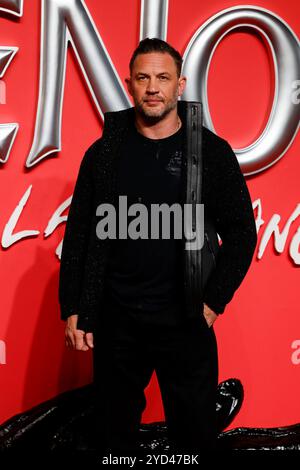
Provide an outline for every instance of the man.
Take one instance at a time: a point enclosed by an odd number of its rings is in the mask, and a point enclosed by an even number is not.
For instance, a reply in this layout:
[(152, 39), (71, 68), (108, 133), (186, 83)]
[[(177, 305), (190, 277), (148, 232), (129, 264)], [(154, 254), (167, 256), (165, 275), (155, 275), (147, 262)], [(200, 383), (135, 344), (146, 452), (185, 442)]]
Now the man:
[[(198, 128), (190, 124), (191, 116), (200, 110), (196, 103), (189, 115), (190, 103), (178, 100), (185, 88), (186, 78), (181, 75), (181, 55), (163, 40), (148, 38), (140, 42), (130, 61), (130, 76), (125, 80), (135, 107), (119, 112), (106, 113), (102, 138), (93, 143), (87, 151), (82, 161), (69, 213), (62, 251), (59, 292), (62, 319), (66, 320), (66, 345), (84, 352), (94, 347), (94, 377), (96, 396), (99, 447), (114, 452), (132, 452), (136, 449), (140, 419), (146, 404), (144, 391), (155, 369), (160, 387), (171, 446), (178, 451), (196, 452), (202, 449), (213, 449), (216, 445), (216, 396), (218, 365), (216, 341), (212, 325), (231, 299), (250, 266), (257, 239), (252, 207), (248, 190), (235, 155), (227, 142), (204, 127)], [(128, 207), (142, 202), (150, 211), (153, 204), (184, 204), (191, 201), (204, 204), (204, 219), (205, 243), (201, 250), (187, 251), (184, 237), (177, 239), (173, 232), (168, 238), (134, 237), (102, 237), (99, 224), (100, 204), (112, 204), (116, 209), (117, 219), (123, 215), (118, 196), (126, 196)], [(189, 152), (192, 128), (198, 132), (198, 154)], [(203, 181), (201, 192), (193, 184), (195, 175), (201, 176)], [(218, 250), (213, 240), (218, 232), (222, 243)], [(187, 162), (188, 156), (196, 166), (202, 158), (202, 165), (194, 167)], [(208, 265), (213, 259), (214, 269), (208, 272)]]

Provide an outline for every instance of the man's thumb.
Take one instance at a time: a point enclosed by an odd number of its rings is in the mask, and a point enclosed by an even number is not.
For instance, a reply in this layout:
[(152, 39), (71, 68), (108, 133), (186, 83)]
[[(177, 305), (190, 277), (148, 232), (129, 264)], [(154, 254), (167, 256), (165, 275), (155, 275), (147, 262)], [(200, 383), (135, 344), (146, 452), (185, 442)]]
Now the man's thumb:
[(95, 347), (94, 346), (93, 341), (93, 333), (86, 333), (85, 337), (87, 345), (91, 348)]

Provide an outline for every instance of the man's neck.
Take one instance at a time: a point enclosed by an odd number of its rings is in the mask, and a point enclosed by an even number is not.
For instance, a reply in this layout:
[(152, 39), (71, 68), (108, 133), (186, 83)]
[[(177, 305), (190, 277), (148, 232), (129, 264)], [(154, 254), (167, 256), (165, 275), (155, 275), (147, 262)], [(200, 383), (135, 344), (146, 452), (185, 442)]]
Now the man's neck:
[(181, 122), (179, 117), (177, 113), (177, 108), (176, 108), (166, 116), (162, 119), (156, 122), (150, 122), (144, 119), (141, 115), (136, 112), (135, 115), (135, 124), (138, 131), (139, 132), (146, 137), (152, 139), (160, 139), (168, 137), (173, 134), (177, 132), (181, 126)]

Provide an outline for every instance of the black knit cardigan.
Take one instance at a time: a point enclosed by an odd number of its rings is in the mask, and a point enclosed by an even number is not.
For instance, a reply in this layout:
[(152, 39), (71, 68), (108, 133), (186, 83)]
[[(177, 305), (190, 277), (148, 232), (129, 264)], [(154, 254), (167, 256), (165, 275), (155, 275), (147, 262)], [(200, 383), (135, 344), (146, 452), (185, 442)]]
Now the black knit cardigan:
[[(88, 331), (93, 331), (96, 324), (97, 316), (101, 314), (101, 305), (106, 267), (110, 249), (109, 239), (101, 240), (96, 237), (96, 226), (100, 219), (96, 215), (96, 207), (102, 203), (114, 203), (116, 195), (116, 172), (120, 146), (130, 127), (134, 125), (134, 107), (123, 111), (105, 113), (104, 127), (102, 137), (98, 139), (87, 149), (81, 163), (70, 208), (64, 236), (59, 279), (59, 299), (61, 310), (61, 317), (64, 321), (72, 314), (79, 314), (78, 328)], [(203, 152), (203, 186), (202, 199), (205, 214), (211, 218), (222, 241), (217, 260), (217, 267), (206, 284), (203, 301), (217, 313), (223, 313), (226, 305), (230, 301), (246, 274), (251, 262), (257, 241), (257, 235), (251, 200), (247, 186), (236, 157), (228, 142), (203, 126), (202, 146)], [(186, 117), (186, 101), (178, 101), (178, 111), (185, 129)]]

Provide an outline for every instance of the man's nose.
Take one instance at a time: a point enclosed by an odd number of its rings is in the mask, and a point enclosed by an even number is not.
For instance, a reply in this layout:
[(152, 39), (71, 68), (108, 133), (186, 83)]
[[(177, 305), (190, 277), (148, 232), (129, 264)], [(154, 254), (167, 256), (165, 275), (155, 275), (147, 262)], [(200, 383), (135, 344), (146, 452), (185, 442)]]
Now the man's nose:
[(157, 93), (158, 91), (157, 82), (155, 78), (153, 77), (148, 80), (147, 89), (145, 90), (149, 93)]

